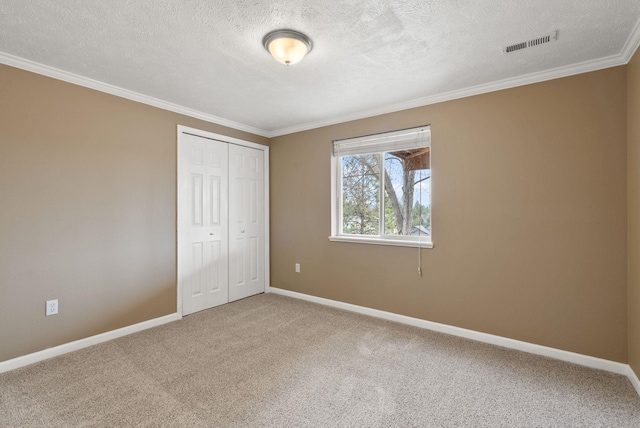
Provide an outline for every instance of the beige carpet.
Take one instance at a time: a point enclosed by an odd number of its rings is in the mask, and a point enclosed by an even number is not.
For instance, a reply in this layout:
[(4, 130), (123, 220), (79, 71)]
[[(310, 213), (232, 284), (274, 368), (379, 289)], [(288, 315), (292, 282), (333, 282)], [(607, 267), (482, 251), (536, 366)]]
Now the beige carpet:
[(430, 427), (640, 427), (640, 399), (625, 377), (350, 313), (276, 295), (260, 295), (186, 317), (182, 320), (0, 375), (0, 427)]

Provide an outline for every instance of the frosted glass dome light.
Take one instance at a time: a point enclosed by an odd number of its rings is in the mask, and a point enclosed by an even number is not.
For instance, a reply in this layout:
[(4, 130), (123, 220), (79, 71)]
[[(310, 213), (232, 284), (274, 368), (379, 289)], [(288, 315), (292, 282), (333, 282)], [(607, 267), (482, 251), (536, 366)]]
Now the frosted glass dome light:
[(277, 61), (285, 65), (295, 64), (304, 58), (312, 49), (313, 45), (311, 39), (299, 32), (291, 30), (276, 30), (267, 34), (263, 39), (263, 45)]

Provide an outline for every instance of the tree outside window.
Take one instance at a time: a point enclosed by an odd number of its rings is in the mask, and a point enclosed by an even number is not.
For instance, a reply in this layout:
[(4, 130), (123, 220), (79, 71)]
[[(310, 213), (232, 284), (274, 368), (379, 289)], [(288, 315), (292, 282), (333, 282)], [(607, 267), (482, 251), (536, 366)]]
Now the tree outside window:
[(345, 156), (341, 157), (342, 179), (342, 233), (347, 234), (377, 236), (387, 235), (406, 236), (430, 235), (430, 147), (423, 147), (390, 152)]

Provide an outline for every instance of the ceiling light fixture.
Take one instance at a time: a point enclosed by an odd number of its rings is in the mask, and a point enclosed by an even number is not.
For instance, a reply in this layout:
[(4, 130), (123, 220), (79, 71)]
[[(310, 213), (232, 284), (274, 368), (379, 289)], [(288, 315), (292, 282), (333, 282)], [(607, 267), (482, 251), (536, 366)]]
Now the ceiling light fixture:
[(282, 29), (273, 31), (264, 36), (263, 41), (263, 45), (278, 62), (287, 65), (295, 64), (301, 60), (312, 50), (313, 44), (310, 38), (298, 31)]

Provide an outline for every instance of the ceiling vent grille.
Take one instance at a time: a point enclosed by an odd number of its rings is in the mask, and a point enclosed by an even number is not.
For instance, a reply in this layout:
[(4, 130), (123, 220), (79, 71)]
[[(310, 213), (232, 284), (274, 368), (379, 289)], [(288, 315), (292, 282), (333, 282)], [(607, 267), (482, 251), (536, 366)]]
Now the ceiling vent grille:
[(538, 37), (531, 39), (527, 41), (516, 43), (502, 48), (502, 53), (509, 53), (513, 52), (527, 48), (536, 46), (552, 42), (557, 40), (557, 30), (555, 30), (548, 34)]

